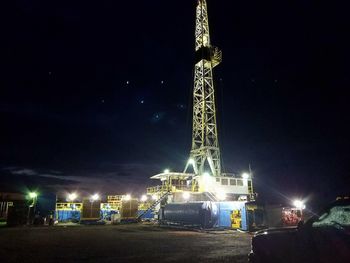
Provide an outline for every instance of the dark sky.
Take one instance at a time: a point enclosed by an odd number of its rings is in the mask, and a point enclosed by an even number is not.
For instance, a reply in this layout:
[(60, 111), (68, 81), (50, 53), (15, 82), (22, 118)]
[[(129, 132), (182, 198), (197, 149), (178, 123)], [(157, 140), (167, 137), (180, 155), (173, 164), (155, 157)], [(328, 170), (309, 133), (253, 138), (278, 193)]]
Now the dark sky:
[[(145, 186), (152, 183), (148, 178), (166, 168), (182, 171), (189, 155), (191, 140), (191, 97), (193, 81), (195, 0), (109, 1), (23, 1), (10, 1), (5, 9), (1, 42), (1, 76), (0, 105), (1, 127), (0, 152), (0, 185), (2, 189), (33, 187), (43, 189), (93, 191), (123, 193), (144, 191)], [(349, 5), (339, 1), (281, 0), (268, 1), (254, 0), (220, 1), (208, 0), (209, 15), (212, 43), (223, 49), (223, 62), (215, 71), (218, 108), (219, 136), (224, 167), (227, 172), (245, 171), (250, 163), (254, 172), (256, 187), (262, 195), (269, 193), (276, 196), (330, 199), (349, 190), (350, 155), (349, 94), (350, 46)]]

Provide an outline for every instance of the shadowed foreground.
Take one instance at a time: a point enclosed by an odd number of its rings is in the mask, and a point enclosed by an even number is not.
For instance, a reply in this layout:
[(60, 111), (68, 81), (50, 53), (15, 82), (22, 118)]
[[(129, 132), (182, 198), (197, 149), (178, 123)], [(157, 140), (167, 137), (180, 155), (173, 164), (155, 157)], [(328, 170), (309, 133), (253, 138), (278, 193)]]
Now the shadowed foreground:
[(207, 233), (178, 230), (166, 229), (150, 225), (140, 225), (136, 225), (59, 227), (43, 228), (0, 228), (0, 254), (1, 262), (102, 262), (210, 262), (246, 262), (250, 247), (250, 235), (233, 231), (220, 231)]

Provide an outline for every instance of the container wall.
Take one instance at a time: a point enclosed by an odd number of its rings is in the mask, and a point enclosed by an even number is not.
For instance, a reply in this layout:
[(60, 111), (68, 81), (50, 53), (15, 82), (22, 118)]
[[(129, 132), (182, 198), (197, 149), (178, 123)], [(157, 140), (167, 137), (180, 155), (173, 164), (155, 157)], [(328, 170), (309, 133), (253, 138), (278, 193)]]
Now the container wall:
[(210, 202), (196, 202), (194, 203), (175, 203), (167, 204), (164, 208), (162, 212), (162, 217), (164, 222), (175, 224), (191, 226), (205, 228), (210, 228), (214, 227), (217, 223), (218, 217), (218, 213), (217, 204)]
[(100, 218), (100, 206), (101, 202), (99, 200), (93, 201), (88, 200), (90, 199), (84, 199), (83, 201), (83, 205), (81, 217), (81, 220), (99, 220)]
[(120, 212), (121, 216), (121, 219), (133, 219), (137, 218), (138, 214), (138, 200), (134, 199), (130, 200), (123, 200), (122, 203)]
[(19, 201), (15, 201), (10, 203), (12, 204), (8, 206), (7, 219), (7, 225), (10, 226), (24, 225), (27, 223), (28, 217), (28, 205), (24, 202)]

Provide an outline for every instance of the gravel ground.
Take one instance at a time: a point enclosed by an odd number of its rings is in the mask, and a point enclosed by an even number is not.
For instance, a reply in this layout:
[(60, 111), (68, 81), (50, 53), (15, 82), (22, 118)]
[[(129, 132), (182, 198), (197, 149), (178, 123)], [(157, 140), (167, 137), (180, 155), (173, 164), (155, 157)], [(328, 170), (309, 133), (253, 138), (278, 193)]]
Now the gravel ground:
[(33, 227), (7, 228), (0, 228), (0, 262), (47, 262), (60, 262), (64, 263), (75, 262), (233, 262), (247, 262), (247, 255), (250, 249), (251, 235), (234, 231), (197, 232), (193, 231), (168, 229), (152, 225), (137, 224), (129, 225), (107, 226)]

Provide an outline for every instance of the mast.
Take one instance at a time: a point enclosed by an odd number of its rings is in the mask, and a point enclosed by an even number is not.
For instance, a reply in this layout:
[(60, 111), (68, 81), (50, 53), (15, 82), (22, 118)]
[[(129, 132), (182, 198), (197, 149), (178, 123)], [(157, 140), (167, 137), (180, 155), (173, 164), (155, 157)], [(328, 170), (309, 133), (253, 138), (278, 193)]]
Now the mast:
[(193, 116), (192, 139), (192, 148), (190, 154), (190, 159), (185, 168), (185, 172), (191, 164), (196, 175), (201, 175), (207, 172), (206, 165), (209, 165), (211, 175), (216, 176), (221, 176), (221, 171), (220, 152), (219, 148), (217, 127), (216, 120), (216, 115), (215, 92), (213, 81), (213, 68), (220, 64), (222, 57), (221, 51), (216, 47), (212, 46), (210, 41), (209, 26), (206, 0), (198, 0), (196, 11), (195, 46), (195, 70), (193, 96)]

